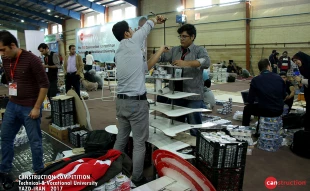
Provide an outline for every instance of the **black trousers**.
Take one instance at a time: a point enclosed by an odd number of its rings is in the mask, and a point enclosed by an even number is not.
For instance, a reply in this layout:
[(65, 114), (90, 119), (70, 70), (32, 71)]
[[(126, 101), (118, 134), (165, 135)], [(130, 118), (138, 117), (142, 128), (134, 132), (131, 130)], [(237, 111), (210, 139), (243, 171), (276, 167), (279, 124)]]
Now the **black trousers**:
[(57, 84), (58, 80), (56, 79), (49, 79), (50, 86), (49, 87), (47, 95), (48, 99), (51, 100), (51, 98), (55, 97), (57, 95), (58, 89)]
[(93, 66), (91, 65), (87, 65), (85, 64), (84, 68), (87, 72), (93, 68)]
[(65, 77), (65, 82), (66, 92), (67, 92), (73, 87), (79, 97), (80, 97), (80, 76), (76, 74), (76, 72), (72, 73), (67, 73)]
[(265, 117), (277, 117), (283, 114), (283, 109), (280, 111), (272, 111), (265, 109), (261, 109), (258, 104), (249, 104), (244, 107), (243, 116), (242, 125), (244, 126), (248, 126), (250, 125), (250, 121), (251, 115)]

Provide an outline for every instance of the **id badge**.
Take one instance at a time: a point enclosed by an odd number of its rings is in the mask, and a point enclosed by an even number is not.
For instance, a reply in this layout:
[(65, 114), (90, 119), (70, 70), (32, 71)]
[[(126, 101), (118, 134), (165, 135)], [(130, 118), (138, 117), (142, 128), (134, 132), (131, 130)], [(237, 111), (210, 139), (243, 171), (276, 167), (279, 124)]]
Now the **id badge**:
[(48, 72), (48, 68), (44, 69), (47, 71), (45, 72)]
[(11, 83), (9, 83), (9, 95), (12, 96), (17, 96), (17, 83), (15, 82)]

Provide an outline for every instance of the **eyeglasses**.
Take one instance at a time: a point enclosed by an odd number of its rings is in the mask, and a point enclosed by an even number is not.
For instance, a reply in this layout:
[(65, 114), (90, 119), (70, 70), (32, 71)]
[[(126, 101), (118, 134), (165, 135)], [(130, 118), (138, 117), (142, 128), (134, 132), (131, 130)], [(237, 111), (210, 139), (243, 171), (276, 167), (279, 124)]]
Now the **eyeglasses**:
[(178, 38), (183, 40), (187, 38), (187, 37), (191, 37), (188, 35), (179, 35)]

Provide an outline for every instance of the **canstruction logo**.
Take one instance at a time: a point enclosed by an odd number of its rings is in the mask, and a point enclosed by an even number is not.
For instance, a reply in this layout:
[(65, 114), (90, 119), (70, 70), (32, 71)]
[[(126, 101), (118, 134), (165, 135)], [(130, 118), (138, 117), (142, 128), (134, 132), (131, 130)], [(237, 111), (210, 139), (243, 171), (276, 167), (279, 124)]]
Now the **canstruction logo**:
[(306, 186), (307, 184), (307, 182), (306, 181), (296, 180), (277, 180), (276, 178), (272, 177), (267, 177), (265, 181), (265, 185), (267, 189), (272, 190), (278, 187), (296, 186)]
[(93, 37), (93, 34), (87, 34), (81, 33), (80, 36), (80, 41), (82, 41), (87, 38)]

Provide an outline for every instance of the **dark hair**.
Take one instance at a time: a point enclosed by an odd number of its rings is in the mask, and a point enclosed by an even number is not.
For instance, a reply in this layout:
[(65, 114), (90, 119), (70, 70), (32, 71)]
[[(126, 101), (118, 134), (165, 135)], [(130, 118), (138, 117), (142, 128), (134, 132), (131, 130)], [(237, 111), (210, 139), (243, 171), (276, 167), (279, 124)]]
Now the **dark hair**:
[[(138, 21), (138, 24), (139, 26), (142, 27), (145, 23), (147, 21), (147, 18), (143, 17), (140, 18), (140, 20)], [(143, 22), (144, 22), (144, 23)], [(143, 24), (142, 23), (143, 23)]]
[(287, 54), (289, 53), (286, 51), (285, 50), (282, 54), (286, 53)]
[(113, 26), (112, 31), (115, 37), (118, 41), (120, 41), (124, 39), (124, 34), (125, 32), (129, 32), (129, 26), (127, 22), (125, 21), (121, 21), (117, 23)]
[(270, 63), (268, 59), (261, 59), (258, 63), (258, 67), (260, 71), (266, 70), (268, 67), (269, 65), (270, 67)]
[(279, 55), (279, 53), (277, 51), (275, 55)]
[(84, 54), (85, 58), (86, 56), (88, 53), (88, 52), (87, 50)]
[(276, 50), (272, 50), (272, 53), (276, 53)]
[(303, 52), (300, 51), (294, 55), (292, 59), (292, 60), (296, 59), (300, 60), (302, 64), (305, 64), (310, 63), (310, 56), (306, 54)]
[(14, 35), (12, 35), (9, 31), (3, 30), (1, 31), (0, 32), (0, 42), (4, 43), (3, 44), (3, 46), (9, 46), (10, 48), (11, 44), (12, 43), (13, 43), (17, 46), (15, 47), (18, 47), (18, 43), (17, 40)]
[(204, 81), (204, 85), (205, 87), (210, 88), (211, 86), (211, 81), (212, 80), (208, 79)]
[(72, 47), (75, 47), (75, 45), (69, 45), (69, 49), (70, 51)]
[(47, 44), (43, 43), (42, 43), (38, 46), (38, 50), (42, 48), (42, 49), (46, 49), (49, 48)]
[(90, 50), (88, 53), (91, 54)]
[(178, 34), (180, 34), (184, 32), (185, 31), (191, 36), (195, 35), (194, 36), (194, 40), (196, 37), (196, 32), (197, 34), (195, 26), (191, 24), (186, 24), (182, 26), (177, 30)]
[(284, 71), (282, 71), (278, 74), (281, 76), (287, 76), (287, 73)]

